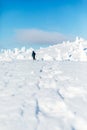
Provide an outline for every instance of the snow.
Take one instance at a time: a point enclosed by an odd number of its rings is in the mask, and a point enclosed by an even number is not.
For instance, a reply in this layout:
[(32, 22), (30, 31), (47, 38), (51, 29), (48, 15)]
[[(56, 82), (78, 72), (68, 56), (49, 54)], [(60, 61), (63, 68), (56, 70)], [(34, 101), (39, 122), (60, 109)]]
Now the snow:
[[(42, 48), (36, 51), (37, 55), (37, 59), (39, 60), (52, 61), (56, 60), (59, 61), (63, 61), (67, 60), (74, 61), (87, 61), (87, 40), (85, 40), (82, 38), (80, 38), (76, 37), (76, 40), (72, 42), (69, 42), (69, 41), (54, 45), (55, 46), (51, 46), (47, 48)], [(3, 50), (2, 48), (0, 55), (0, 61), (9, 61), (17, 59), (27, 60), (31, 60), (32, 59), (31, 57), (31, 53), (33, 49), (34, 48), (27, 49), (24, 47), (20, 48), (22, 49), (15, 48), (12, 50), (8, 49), (10, 50)]]
[[(52, 46), (44, 49), (44, 48), (37, 51), (37, 60), (33, 61), (31, 56), (32, 48), (27, 50), (23, 47), (21, 50), (17, 49), (11, 50), (2, 50), (0, 56), (0, 112), (0, 130), (87, 130), (87, 59), (86, 61), (87, 55), (86, 49), (87, 42), (83, 39), (79, 39), (77, 38), (75, 42), (67, 42), (69, 43), (64, 42), (63, 44)], [(55, 58), (56, 53), (59, 55)]]

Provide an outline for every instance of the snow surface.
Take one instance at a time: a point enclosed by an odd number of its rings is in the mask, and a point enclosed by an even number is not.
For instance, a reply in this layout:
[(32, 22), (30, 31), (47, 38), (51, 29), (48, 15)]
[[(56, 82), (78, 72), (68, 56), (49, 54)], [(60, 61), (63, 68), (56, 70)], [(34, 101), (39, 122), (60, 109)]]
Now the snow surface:
[(0, 130), (87, 130), (87, 62), (72, 62), (68, 61), (64, 62), (52, 61), (32, 61), (15, 60), (17, 61), (7, 62), (0, 62), (0, 74), (1, 72), (0, 79)]
[[(79, 46), (78, 42), (76, 43), (65, 43), (44, 49), (37, 50), (37, 59), (39, 60), (34, 61), (31, 59), (31, 55), (28, 55), (31, 53), (32, 49), (27, 50), (24, 48), (21, 50), (16, 49), (12, 51), (8, 50), (1, 53), (0, 58), (1, 56), (0, 67), (0, 130), (87, 130), (87, 62), (82, 62), (86, 60), (87, 56), (86, 47), (87, 42), (82, 41), (81, 49)], [(55, 60), (54, 58), (56, 53), (61, 53)], [(65, 55), (66, 52), (72, 56), (66, 58), (67, 55)], [(80, 39), (80, 43), (81, 41), (83, 39)]]

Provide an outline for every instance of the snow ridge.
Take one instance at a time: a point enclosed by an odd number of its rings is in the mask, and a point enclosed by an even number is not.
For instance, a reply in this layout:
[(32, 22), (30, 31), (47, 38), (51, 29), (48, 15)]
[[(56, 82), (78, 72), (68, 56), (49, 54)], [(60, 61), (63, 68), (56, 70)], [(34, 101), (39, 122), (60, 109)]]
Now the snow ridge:
[[(52, 60), (63, 61), (67, 60), (74, 61), (87, 61), (87, 40), (85, 40), (82, 38), (80, 38), (76, 37), (76, 40), (73, 42), (69, 42), (69, 41), (61, 43), (62, 44), (57, 44), (46, 48), (42, 48), (36, 51), (37, 55), (37, 59), (39, 60), (54, 61)], [(30, 60), (32, 59), (31, 55), (33, 48), (27, 49), (24, 47), (20, 48), (22, 49), (15, 48), (12, 50), (9, 49), (7, 50), (2, 49), (0, 55), (0, 61), (11, 61), (16, 59), (25, 60)]]

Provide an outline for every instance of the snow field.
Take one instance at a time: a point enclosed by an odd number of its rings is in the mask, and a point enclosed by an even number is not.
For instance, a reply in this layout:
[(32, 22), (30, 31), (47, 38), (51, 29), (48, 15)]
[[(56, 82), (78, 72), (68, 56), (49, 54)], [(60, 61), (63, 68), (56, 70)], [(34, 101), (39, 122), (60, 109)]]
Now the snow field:
[(0, 63), (0, 116), (0, 130), (87, 130), (87, 76), (87, 62), (81, 62), (59, 61), (61, 62), (55, 61), (35, 61), (29, 60), (31, 61), (25, 60), (13, 60), (8, 62), (2, 61)]

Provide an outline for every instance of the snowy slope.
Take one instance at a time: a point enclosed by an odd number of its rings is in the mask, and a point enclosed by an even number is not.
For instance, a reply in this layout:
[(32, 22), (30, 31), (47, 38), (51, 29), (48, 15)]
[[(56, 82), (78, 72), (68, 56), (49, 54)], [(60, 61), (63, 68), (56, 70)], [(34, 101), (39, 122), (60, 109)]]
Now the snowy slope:
[[(67, 60), (74, 61), (87, 61), (87, 40), (85, 40), (81, 38), (78, 38), (78, 36), (74, 42), (68, 42), (70, 41), (64, 42), (63, 43), (48, 47), (49, 48), (43, 48), (36, 51), (37, 53), (37, 59), (39, 60), (54, 61), (52, 60), (63, 61)], [(25, 49), (25, 47), (23, 47), (23, 48), (19, 50), (20, 49), (15, 48), (12, 50), (1, 50), (0, 57), (0, 61), (9, 61), (17, 59), (29, 60), (29, 59), (31, 60), (32, 59), (31, 54), (33, 49), (32, 48), (30, 49)]]
[(0, 130), (87, 130), (87, 40), (75, 38), (77, 39), (73, 42), (66, 42), (45, 48), (40, 49), (36, 51), (37, 55), (36, 61), (32, 61), (31, 53), (33, 49), (25, 49), (25, 46), (21, 49), (7, 50), (1, 50), (0, 57)]
[(39, 59), (43, 57), (44, 60), (57, 60), (61, 61), (59, 60), (63, 61), (61, 60), (65, 61), (63, 60), (79, 61), (87, 61), (87, 41), (81, 38), (79, 39), (78, 40), (78, 36), (74, 42), (69, 42), (69, 41), (61, 43), (63, 44), (59, 44), (52, 46), (51, 46), (48, 48), (39, 50), (38, 53), (39, 53), (38, 57)]
[(0, 61), (0, 115), (0, 130), (87, 130), (87, 62), (81, 62), (61, 61), (62, 62), (54, 61), (35, 61), (35, 62), (31, 60), (30, 61), (24, 60), (26, 61), (20, 60), (16, 60), (14, 61), (7, 62), (3, 61)]

